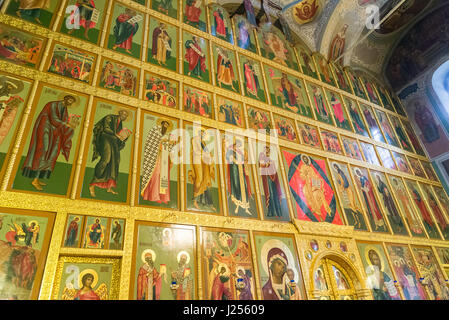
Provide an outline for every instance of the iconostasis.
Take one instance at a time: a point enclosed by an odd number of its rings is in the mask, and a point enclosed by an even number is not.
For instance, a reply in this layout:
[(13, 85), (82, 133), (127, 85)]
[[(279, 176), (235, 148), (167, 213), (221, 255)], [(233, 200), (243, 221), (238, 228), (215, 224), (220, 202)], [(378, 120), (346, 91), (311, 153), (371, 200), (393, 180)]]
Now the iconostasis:
[(0, 271), (0, 299), (178, 299), (250, 300), (255, 299), (449, 299), (446, 281), (449, 264), (449, 201), (409, 122), (399, 99), (385, 86), (368, 76), (332, 62), (302, 45), (290, 46), (278, 29), (263, 25), (258, 31), (241, 15), (230, 18), (225, 9), (214, 3), (206, 4), (199, 0), (123, 1), (87, 0), (31, 1), (5, 1), (0, 16), (0, 161), (1, 169), (0, 260), (6, 267)]

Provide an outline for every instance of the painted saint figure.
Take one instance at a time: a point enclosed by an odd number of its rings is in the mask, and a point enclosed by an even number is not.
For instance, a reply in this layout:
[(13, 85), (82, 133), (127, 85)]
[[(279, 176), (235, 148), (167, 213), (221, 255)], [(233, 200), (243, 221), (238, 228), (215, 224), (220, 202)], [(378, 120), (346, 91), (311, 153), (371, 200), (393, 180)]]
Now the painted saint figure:
[(121, 226), (119, 221), (117, 220), (114, 221), (114, 226), (112, 231), (111, 238), (114, 242), (114, 246), (112, 246), (116, 249), (120, 249), (120, 241), (122, 234), (122, 226)]
[(379, 193), (382, 197), (384, 205), (391, 218), (390, 222), (394, 227), (398, 229), (398, 233), (407, 233), (398, 209), (395, 203), (387, 185), (381, 179), (380, 175), (376, 175), (377, 179), (377, 188)]
[(247, 93), (251, 96), (254, 96), (257, 100), (258, 94), (258, 92), (260, 88), (260, 83), (258, 77), (258, 75), (252, 64), (248, 61), (247, 60), (244, 64), (244, 76), (246, 89)]
[(79, 217), (75, 217), (70, 223), (68, 228), (67, 231), (66, 239), (65, 244), (66, 247), (73, 247), (75, 246), (75, 242), (78, 234), (79, 226), (79, 222), (80, 218)]
[(162, 281), (162, 274), (159, 273), (155, 267), (153, 258), (155, 255), (154, 250), (148, 249), (143, 252), (142, 257), (143, 255), (144, 264), (140, 267), (137, 280), (137, 300), (159, 300), (161, 291)]
[(266, 262), (268, 267), (269, 279), (262, 288), (262, 292), (264, 300), (290, 300), (291, 294), (286, 282), (284, 282), (284, 277), (287, 271), (288, 262), (286, 254), (279, 248), (274, 247), (268, 251), (267, 258)]
[(159, 65), (166, 65), (166, 61), (170, 58), (172, 49), (171, 47), (172, 43), (172, 39), (167, 32), (165, 23), (161, 22), (158, 27), (155, 28), (152, 35), (152, 57), (157, 61)]
[(73, 133), (80, 121), (69, 121), (69, 117), (68, 108), (75, 105), (78, 100), (73, 95), (66, 95), (62, 101), (55, 101), (47, 103), (42, 110), (37, 118), (34, 126), (28, 151), (22, 170), (22, 176), (33, 179), (31, 183), (36, 190), (41, 191), (46, 184), (39, 179), (49, 179), (55, 167), (58, 158), (61, 151), (67, 162), (71, 153)]
[(201, 48), (199, 43), (199, 39), (197, 36), (193, 36), (192, 40), (187, 40), (185, 43), (185, 50), (186, 48), (185, 58), (188, 63), (188, 75), (189, 77), (193, 72), (193, 76), (198, 77), (202, 79), (203, 75), (206, 71), (206, 57)]
[(22, 92), (24, 88), (24, 83), (19, 80), (7, 77), (0, 77), (0, 141), (0, 145), (1, 145), (9, 133), (13, 125), (19, 110), (19, 107), (24, 101), (18, 94)]
[(119, 194), (112, 189), (117, 187), (117, 182), (119, 174), (120, 158), (120, 152), (124, 147), (131, 133), (129, 130), (123, 127), (123, 122), (127, 120), (130, 112), (125, 109), (120, 109), (117, 115), (113, 114), (107, 115), (95, 124), (93, 131), (93, 152), (92, 161), (101, 158), (95, 167), (94, 175), (89, 185), (89, 189), (91, 197), (96, 197), (95, 190), (95, 186), (105, 190), (109, 193), (116, 195)]
[(324, 98), (318, 88), (314, 86), (311, 86), (312, 88), (313, 101), (316, 109), (317, 114), (324, 119), (327, 120), (329, 119), (329, 114), (324, 101)]
[(151, 129), (148, 133), (146, 138), (143, 156), (141, 188), (141, 195), (144, 200), (160, 203), (166, 203), (170, 202), (170, 196), (171, 192), (170, 187), (170, 172), (172, 165), (170, 158), (170, 153), (175, 143), (176, 142), (170, 141), (170, 133), (173, 125), (169, 121), (161, 119), (157, 126)]
[(373, 187), (368, 177), (363, 174), (359, 169), (355, 169), (356, 176), (358, 185), (360, 186), (366, 208), (368, 212), (371, 217), (371, 219), (374, 223), (374, 227), (375, 231), (380, 230), (381, 231), (385, 231), (386, 225), (380, 210), (379, 206), (375, 197)]
[(226, 38), (227, 34), (227, 25), (223, 10), (221, 8), (217, 8), (217, 10), (213, 13), (215, 25), (215, 28), (217, 36), (224, 38)]
[(267, 217), (282, 217), (282, 213), (281, 200), (283, 197), (283, 195), (277, 170), (276, 163), (270, 157), (270, 147), (266, 146), (264, 152), (259, 153), (259, 160), (260, 174), (262, 179), (262, 183), (265, 196), (265, 205), (267, 209)]
[[(74, 10), (68, 18), (71, 26), (76, 25), (74, 20), (79, 18), (79, 26), (85, 28), (84, 37), (89, 40), (88, 34), (90, 29), (94, 28), (96, 24), (93, 20), (94, 13), (96, 9), (94, 0), (76, 0), (75, 6), (77, 7), (78, 11), (78, 16)], [(68, 30), (68, 34), (71, 34), (77, 29), (73, 28)]]
[(103, 238), (104, 240), (103, 228), (101, 224), (100, 219), (95, 219), (95, 223), (89, 226), (89, 230), (87, 234), (88, 242), (88, 246), (92, 247), (101, 248), (102, 246)]
[(228, 177), (227, 186), (229, 195), (236, 208), (234, 213), (237, 214), (240, 208), (244, 209), (247, 214), (251, 216), (254, 215), (249, 211), (250, 205), (249, 199), (255, 196), (252, 193), (250, 181), (250, 170), (244, 150), (242, 150), (242, 141), (236, 138), (236, 141), (230, 146), (226, 152), (226, 158)]
[(121, 14), (117, 17), (113, 31), (115, 39), (113, 50), (120, 48), (124, 49), (128, 54), (132, 54), (131, 50), (133, 45), (133, 37), (137, 32), (139, 28), (137, 12), (131, 9), (126, 8), (124, 13)]
[(42, 24), (42, 23), (39, 18), (42, 12), (42, 10), (48, 9), (50, 6), (50, 0), (16, 0), (16, 2), (19, 2), (19, 7), (17, 12), (16, 13), (17, 16), (21, 18), (24, 16), (32, 17), (37, 23)]
[(187, 23), (199, 29), (200, 17), (202, 10), (202, 0), (186, 0), (185, 10), (185, 14), (184, 16)]
[(383, 269), (382, 262), (378, 254), (375, 250), (371, 249), (368, 252), (369, 261), (371, 265), (366, 268), (366, 272), (368, 276), (367, 280), (368, 286), (372, 290), (373, 294), (374, 300), (396, 300), (400, 299), (399, 294), (394, 284), (393, 280), (386, 272), (382, 271)]
[[(349, 26), (346, 23), (341, 30), (337, 33), (332, 41), (330, 48), (329, 56), (329, 60), (334, 60), (334, 61), (338, 58), (344, 53), (346, 40), (346, 33)], [(339, 59), (336, 63), (342, 64), (343, 59)]]
[(419, 101), (414, 104), (415, 109), (414, 114), (415, 121), (421, 132), (424, 138), (425, 142), (431, 143), (440, 139), (439, 127), (435, 119), (430, 110)]
[(82, 286), (76, 293), (74, 300), (100, 300), (100, 298), (97, 293), (93, 290), (92, 285), (94, 281), (94, 275), (90, 273), (85, 273), (87, 274), (84, 274), (81, 280)]
[(193, 204), (196, 209), (200, 210), (199, 204), (210, 208), (214, 211), (217, 209), (214, 207), (211, 190), (212, 186), (212, 181), (215, 180), (215, 172), (214, 157), (211, 151), (208, 149), (206, 141), (206, 131), (201, 128), (191, 140), (192, 146), (192, 170), (189, 170), (188, 175), (188, 179), (193, 185)]
[(217, 83), (221, 88), (223, 84), (232, 87), (232, 91), (238, 91), (238, 89), (234, 87), (235, 76), (234, 69), (232, 65), (232, 61), (229, 59), (228, 55), (229, 53), (225, 50), (217, 48), (217, 55), (218, 53), (217, 60)]
[(186, 252), (181, 251), (178, 255), (177, 259), (178, 261), (178, 265), (176, 269), (171, 272), (171, 278), (172, 282), (171, 289), (176, 301), (177, 300), (190, 300), (194, 297), (191, 297), (192, 281), (190, 272), (190, 268), (188, 264), (190, 258)]

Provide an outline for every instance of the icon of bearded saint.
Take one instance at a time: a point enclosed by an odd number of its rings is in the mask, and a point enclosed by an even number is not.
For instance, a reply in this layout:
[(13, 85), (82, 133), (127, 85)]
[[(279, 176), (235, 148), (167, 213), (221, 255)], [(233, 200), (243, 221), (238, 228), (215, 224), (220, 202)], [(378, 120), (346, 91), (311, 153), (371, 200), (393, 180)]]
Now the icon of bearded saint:
[(321, 8), (321, 6), (319, 0), (304, 0), (296, 5), (294, 8), (294, 17), (297, 23), (302, 24), (304, 24), (313, 21), (318, 14)]

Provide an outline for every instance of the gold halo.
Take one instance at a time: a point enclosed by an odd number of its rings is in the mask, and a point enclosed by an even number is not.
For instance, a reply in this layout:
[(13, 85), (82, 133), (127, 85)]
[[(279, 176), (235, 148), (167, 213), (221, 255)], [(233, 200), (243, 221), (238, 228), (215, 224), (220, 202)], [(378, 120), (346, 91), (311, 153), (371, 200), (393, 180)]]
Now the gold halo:
[(93, 276), (93, 281), (91, 287), (91, 288), (95, 288), (98, 282), (98, 275), (96, 271), (92, 269), (86, 269), (81, 272), (80, 273), (78, 277), (78, 284), (79, 288), (81, 288), (83, 287), (82, 280), (83, 276), (88, 273), (92, 274)]
[(153, 262), (157, 261), (156, 260), (157, 255), (156, 254), (152, 249), (147, 249), (143, 251), (141, 255), (141, 260), (145, 263), (146, 263), (145, 256), (147, 253), (151, 253)]
[(238, 271), (242, 270), (245, 275), (246, 271), (244, 268), (245, 267), (239, 266), (236, 268), (236, 272), (238, 276)]
[(372, 245), (369, 245), (365, 247), (365, 258), (366, 262), (368, 265), (372, 265), (370, 261), (368, 253), (371, 250), (375, 251), (379, 258), (381, 262), (382, 268), (381, 266), (381, 271), (384, 271), (385, 267), (385, 261), (380, 253), (379, 249)]
[(127, 119), (123, 122), (127, 122), (133, 119), (134, 115), (132, 111), (126, 108), (122, 107), (116, 107), (114, 110), (114, 111), (117, 115), (121, 110), (122, 112), (122, 110), (127, 112), (128, 116)]
[(117, 221), (119, 225), (120, 223), (121, 222), (117, 219), (116, 219), (113, 221), (114, 225)]
[(226, 269), (225, 274), (229, 274), (230, 271), (228, 266), (226, 264), (222, 263), (220, 263), (217, 267), (217, 272), (220, 273), (222, 267), (224, 267)]
[(61, 92), (58, 96), (58, 100), (62, 101), (64, 98), (64, 97), (69, 95), (75, 98), (75, 102), (70, 106), (75, 107), (77, 107), (80, 103), (80, 98), (74, 94), (65, 92)]
[(33, 220), (29, 222), (28, 225), (28, 226), (32, 226), (30, 225), (34, 222), (36, 226), (39, 226), (39, 223), (35, 220)]
[(161, 126), (162, 122), (164, 121), (169, 123), (169, 125), (167, 129), (167, 132), (171, 131), (172, 127), (173, 129), (173, 124), (170, 120), (162, 118), (158, 118), (157, 123), (156, 121), (157, 126)]
[(190, 261), (190, 257), (189, 253), (188, 253), (185, 251), (180, 251), (177, 256), (177, 261), (179, 264), (182, 253), (183, 254), (187, 256), (186, 264), (188, 264)]

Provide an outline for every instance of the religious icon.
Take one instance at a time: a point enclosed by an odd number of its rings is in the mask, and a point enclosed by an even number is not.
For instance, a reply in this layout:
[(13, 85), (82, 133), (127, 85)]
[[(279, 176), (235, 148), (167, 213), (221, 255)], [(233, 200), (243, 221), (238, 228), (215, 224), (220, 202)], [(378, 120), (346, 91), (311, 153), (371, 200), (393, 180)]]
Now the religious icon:
[(344, 97), (344, 99), (346, 106), (349, 111), (349, 115), (351, 119), (354, 129), (356, 133), (365, 137), (370, 137), (368, 132), (367, 131), (361, 112), (356, 102), (350, 98)]
[(144, 18), (144, 14), (115, 2), (112, 16), (110, 21), (109, 34), (107, 37), (107, 48), (114, 50), (118, 52), (127, 54), (137, 59), (140, 59), (142, 50)]
[(84, 232), (83, 247), (86, 248), (102, 249), (105, 248), (105, 244), (108, 224), (108, 219), (99, 217), (86, 217)]
[(118, 299), (119, 290), (120, 266), (120, 259), (108, 258), (98, 258), (61, 256), (58, 262), (56, 280), (53, 291), (53, 295), (52, 299), (57, 300), (114, 300)]
[(202, 250), (205, 284), (205, 298), (208, 300), (256, 300), (254, 274), (250, 244), (249, 235), (247, 231), (202, 228)]
[(44, 45), (44, 41), (43, 39), (7, 26), (0, 25), (0, 59), (13, 63), (29, 67), (36, 68), (40, 59), (42, 49)]
[(338, 137), (337, 134), (329, 131), (321, 130), (321, 137), (324, 149), (327, 151), (334, 153), (343, 155), (343, 150)]
[(177, 19), (178, 17), (178, 1), (168, 0), (154, 0), (152, 1), (151, 2), (151, 9), (166, 15), (172, 18)]
[(333, 62), (329, 62), (329, 66), (333, 71), (336, 77), (337, 78), (335, 78), (339, 88), (351, 94), (352, 94), (351, 88), (349, 83), (349, 79), (348, 79), (346, 74), (341, 67), (341, 66)]
[(212, 94), (208, 92), (185, 85), (184, 85), (183, 108), (185, 111), (208, 118), (213, 118), (213, 105)]
[(362, 149), (365, 160), (367, 162), (374, 165), (381, 166), (375, 150), (373, 145), (364, 142), (360, 142), (360, 145)]
[(67, 223), (65, 231), (65, 235), (63, 243), (64, 248), (65, 247), (72, 247), (76, 248), (80, 247), (80, 243), (81, 243), (80, 239), (82, 239), (82, 229), (84, 225), (84, 216), (76, 215), (69, 215), (67, 219)]
[(367, 277), (367, 286), (371, 291), (375, 300), (401, 300), (400, 295), (395, 285), (395, 279), (388, 263), (388, 261), (384, 251), (380, 244), (373, 243), (357, 242), (357, 244)]
[(425, 287), (428, 294), (430, 300), (449, 300), (449, 290), (445, 280), (446, 278), (438, 266), (438, 263), (430, 247), (419, 247), (413, 246), (412, 249), (413, 254), (417, 262), (417, 267), (419, 271), (422, 278), (422, 283)]
[(389, 178), (392, 188), (392, 190), (396, 197), (398, 205), (401, 209), (406, 221), (413, 236), (418, 237), (425, 237), (425, 233), (421, 225), (419, 216), (417, 215), (416, 211), (411, 202), (411, 200), (408, 195), (405, 186), (402, 181), (399, 177), (389, 176)]
[(110, 219), (112, 222), (110, 228), (111, 228), (108, 248), (112, 250), (120, 250), (122, 249), (124, 232), (124, 226), (125, 220), (121, 219)]
[(178, 40), (178, 32), (176, 27), (151, 17), (150, 22), (150, 33), (151, 37), (149, 40), (147, 61), (155, 65), (164, 67), (177, 72)]
[(431, 163), (426, 161), (421, 160), (422, 167), (423, 167), (428, 179), (434, 181), (438, 181), (438, 177), (436, 175), (434, 171)]
[(107, 200), (105, 201), (128, 202), (128, 187), (130, 183), (130, 168), (132, 156), (134, 127), (135, 111), (127, 107), (123, 107), (104, 101), (97, 100), (95, 110), (92, 121), (91, 133), (90, 138), (92, 142), (86, 145), (87, 158), (85, 159), (83, 175), (84, 179), (81, 192), (81, 198)]
[(386, 139), (386, 142), (390, 145), (391, 145), (395, 147), (399, 147), (399, 143), (389, 122), (386, 113), (375, 109), (376, 114), (378, 118), (379, 122)]
[(379, 95), (381, 99), (382, 103), (384, 107), (385, 108), (391, 111), (395, 112), (395, 110), (391, 103), (389, 99), (389, 95), (387, 91), (383, 86), (379, 85), (377, 85)]
[(183, 66), (184, 74), (203, 81), (208, 82), (210, 81), (210, 75), (208, 67), (209, 63), (209, 58), (208, 45), (206, 40), (195, 35), (193, 35), (184, 31), (183, 36), (184, 46), (184, 61)]
[(397, 153), (392, 151), (392, 154), (396, 162), (398, 170), (400, 171), (411, 175), (412, 173), (412, 172), (409, 165), (408, 164), (406, 157), (402, 154)]
[(322, 149), (321, 145), (318, 131), (317, 127), (307, 124), (299, 122), (297, 122), (299, 130), (299, 135), (301, 139), (301, 143), (315, 148)]
[(314, 239), (310, 241), (309, 245), (312, 250), (316, 252), (319, 250), (319, 246), (317, 241)]
[(388, 227), (384, 218), (377, 199), (374, 192), (375, 187), (372, 183), (369, 177), (368, 170), (363, 168), (353, 167), (352, 166), (352, 170), (357, 187), (360, 193), (360, 196), (364, 204), (367, 215), (373, 232), (388, 232)]
[(173, 108), (177, 108), (178, 104), (178, 83), (174, 80), (168, 79), (152, 73), (145, 73), (144, 95), (144, 99), (147, 101)]
[(188, 133), (187, 145), (184, 146), (185, 154), (190, 156), (190, 163), (186, 158), (187, 164), (185, 167), (186, 185), (186, 209), (191, 211), (213, 213), (219, 214), (221, 211), (220, 204), (219, 179), (220, 173), (218, 165), (217, 138), (217, 134), (216, 130), (189, 124), (185, 126)]
[(73, 79), (79, 80), (90, 84), (93, 74), (93, 70), (96, 59), (94, 55), (59, 44), (54, 44), (52, 56), (46, 71), (53, 73)]
[(392, 194), (393, 194), (388, 184), (385, 174), (381, 172), (371, 171), (374, 178), (374, 182), (386, 215), (390, 223), (391, 228), (394, 234), (404, 235), (408, 235), (408, 233), (405, 224), (398, 208)]
[(334, 183), (340, 201), (339, 201), (345, 214), (348, 224), (353, 226), (357, 230), (362, 230), (367, 231), (367, 228), (363, 212), (362, 206), (358, 198), (357, 193), (349, 172), (347, 165), (340, 163), (334, 162), (330, 163)]
[(206, 20), (205, 9), (203, 0), (183, 0), (184, 6), (183, 19), (184, 23), (188, 24), (202, 31), (206, 31)]
[(267, 76), (267, 81), (272, 105), (285, 109), (310, 118), (313, 118), (313, 114), (310, 105), (303, 80), (294, 77), (269, 66), (265, 66), (265, 72)]
[(326, 83), (331, 85), (336, 86), (335, 80), (334, 79), (330, 68), (328, 62), (325, 57), (324, 57), (320, 54), (314, 54), (313, 57), (315, 60), (318, 67), (319, 73), (322, 81)]
[(0, 284), (0, 298), (3, 300), (24, 300), (37, 299), (39, 292), (47, 253), (54, 221), (54, 214), (42, 212), (33, 212), (25, 210), (14, 210), (2, 209), (0, 217), (0, 249), (2, 253), (0, 257), (0, 263), (3, 267), (0, 270), (0, 276), (2, 280)]
[(320, 0), (305, 0), (295, 4), (294, 11), (294, 15), (295, 21), (301, 25), (301, 24), (305, 24), (312, 21), (320, 14), (322, 6)]
[(228, 12), (221, 6), (215, 3), (211, 3), (209, 6), (210, 10), (211, 28), (211, 34), (214, 36), (227, 41), (228, 42), (234, 44), (232, 27)]
[(445, 213), (447, 218), (448, 216), (449, 218), (449, 201), (444, 190), (445, 189), (443, 189), (439, 187), (434, 187), (434, 190), (436, 198), (438, 199), (441, 206), (441, 208)]
[(323, 93), (322, 89), (314, 84), (308, 83), (309, 93), (316, 116), (317, 120), (327, 124), (333, 125), (332, 115), (331, 114)]
[(367, 98), (362, 86), (362, 83), (361, 83), (359, 78), (355, 76), (351, 70), (347, 68), (345, 68), (346, 73), (348, 76), (353, 90), (355, 95), (366, 100)]
[(140, 178), (139, 203), (143, 205), (171, 208), (178, 208), (178, 184), (179, 166), (174, 160), (176, 156), (176, 147), (179, 142), (174, 133), (178, 128), (178, 122), (169, 118), (155, 116), (145, 111), (142, 118), (142, 138), (140, 155)]
[(343, 65), (344, 58), (342, 56), (345, 50), (346, 40), (346, 33), (349, 27), (349, 25), (348, 24), (344, 24), (338, 32), (336, 32), (330, 45), (328, 57), (329, 61), (334, 61), (338, 64)]
[(392, 262), (392, 265), (398, 278), (398, 281), (402, 287), (402, 291), (406, 300), (426, 300), (427, 298), (423, 287), (419, 280), (419, 276), (415, 265), (413, 262), (411, 254), (407, 246), (402, 245), (398, 245), (389, 244), (387, 247), (388, 253)]
[(449, 249), (447, 248), (436, 248), (438, 254), (442, 263), (445, 264), (449, 264)]
[(302, 71), (305, 74), (316, 79), (318, 79), (318, 74), (313, 60), (309, 50), (304, 47), (300, 45), (296, 46), (296, 47), (299, 58), (299, 61), (301, 65)]
[(414, 130), (409, 122), (405, 120), (402, 120), (402, 123), (404, 128), (411, 143), (412, 144), (415, 151), (418, 155), (425, 156), (425, 153), (416, 135)]
[(10, 153), (10, 148), (12, 148), (14, 139), (25, 104), (28, 98), (29, 92), (31, 88), (31, 83), (26, 80), (10, 76), (1, 72), (0, 73), (0, 167), (1, 169)]
[(258, 168), (257, 175), (259, 182), (259, 187), (261, 194), (262, 205), (265, 218), (271, 220), (290, 221), (290, 216), (286, 196), (282, 182), (283, 178), (279, 171), (280, 169), (278, 161), (278, 149), (273, 145), (267, 145), (264, 143), (257, 143), (257, 149), (258, 158), (256, 164)]
[(371, 107), (368, 106), (364, 104), (361, 104), (361, 108), (372, 137), (378, 142), (385, 143), (385, 141), (376, 119)]
[(390, 97), (396, 112), (396, 113), (405, 117), (407, 116), (406, 112), (405, 112), (404, 108), (399, 99), (394, 93), (390, 93)]
[(394, 161), (389, 150), (381, 147), (377, 146), (377, 148), (379, 156), (380, 157), (384, 167), (388, 169), (397, 170), (398, 170)]
[(248, 97), (259, 100), (263, 102), (266, 102), (265, 92), (261, 70), (259, 62), (250, 59), (244, 56), (240, 56), (240, 63), (241, 71), (243, 76), (244, 82), (245, 95)]
[(228, 206), (228, 215), (249, 218), (258, 218), (256, 194), (251, 163), (253, 163), (249, 155), (248, 143), (245, 138), (231, 135), (225, 135), (223, 139), (223, 151), (225, 168), (226, 190), (226, 194)]
[(134, 241), (135, 245), (133, 253), (133, 266), (130, 293), (130, 298), (138, 300), (192, 300), (196, 298), (196, 249), (195, 228), (191, 226), (171, 225), (154, 225), (144, 222), (136, 222), (136, 229)]
[(269, 134), (272, 127), (271, 122), (271, 118), (269, 112), (249, 106), (247, 107), (248, 121), (249, 128), (250, 128), (256, 131), (262, 130), (261, 131), (265, 130), (265, 134)]
[(332, 91), (326, 90), (326, 92), (328, 99), (330, 105), (333, 111), (334, 117), (335, 122), (338, 128), (341, 128), (349, 131), (352, 132), (352, 130), (347, 113), (341, 99), (340, 95)]
[(378, 98), (376, 89), (375, 88), (374, 84), (367, 79), (365, 78), (361, 78), (365, 86), (366, 90), (366, 91), (371, 102), (376, 104), (380, 106), (380, 102)]
[(261, 54), (262, 56), (280, 64), (295, 70), (299, 70), (295, 57), (294, 53), (291, 47), (285, 39), (282, 33), (278, 30), (273, 27), (266, 30), (261, 31), (263, 32), (257, 32), (259, 39)]
[(405, 150), (411, 152), (413, 152), (413, 150), (405, 132), (402, 126), (398, 117), (393, 115), (389, 115), (389, 118), (396, 133), (397, 137), (398, 137), (400, 146)]
[(362, 155), (361, 151), (357, 142), (357, 140), (347, 137), (342, 136), (342, 141), (346, 156), (347, 156), (360, 161), (363, 161)]
[(257, 52), (253, 30), (253, 26), (241, 15), (236, 15), (233, 19), (235, 27), (235, 32), (237, 41), (237, 45), (241, 48), (252, 52), (257, 54)]
[(54, 18), (57, 14), (58, 9), (61, 1), (57, 0), (49, 1), (51, 0), (16, 0), (14, 1), (10, 1), (5, 13), (39, 25), (48, 28), (50, 28)]
[(428, 234), (431, 239), (442, 239), (438, 231), (435, 221), (432, 217), (430, 211), (425, 203), (425, 199), (419, 188), (418, 184), (414, 181), (406, 180), (406, 184), (408, 188), (410, 194), (420, 214), (425, 228)]
[(132, 96), (137, 96), (138, 92), (138, 83), (139, 71), (133, 67), (117, 62), (111, 60), (105, 59), (103, 61), (101, 74), (99, 78), (98, 85), (103, 88), (115, 91), (125, 95)]
[[(13, 189), (61, 195), (67, 195), (69, 184), (78, 147), (78, 141), (84, 116), (84, 109), (87, 103), (87, 96), (76, 94), (47, 86), (42, 86), (37, 90), (33, 112), (32, 121), (27, 125), (30, 129), (25, 143), (23, 143), (21, 151), (22, 157), (16, 170), (21, 170), (16, 175), (13, 185)], [(52, 137), (53, 143), (49, 143), (48, 136)]]
[(215, 64), (215, 68), (216, 83), (220, 88), (224, 88), (235, 92), (240, 94), (240, 85), (235, 57), (235, 53), (233, 51), (225, 49), (214, 44), (213, 47), (213, 53)]
[(107, 1), (105, 0), (69, 0), (64, 11), (65, 15), (63, 20), (59, 29), (61, 33), (68, 34), (79, 39), (86, 40), (94, 44), (98, 44), (103, 26)]
[(410, 166), (414, 174), (419, 177), (426, 179), (426, 176), (424, 171), (419, 160), (415, 158), (409, 157), (406, 158), (409, 160)]
[(421, 184), (424, 196), (427, 200), (427, 202), (431, 210), (441, 232), (444, 238), (447, 240), (449, 239), (449, 225), (443, 213), (445, 209), (445, 205), (439, 205), (430, 185), (425, 184)]
[(295, 154), (283, 149), (282, 153), (285, 163), (285, 168), (291, 193), (295, 202), (296, 214), (297, 219), (316, 222), (326, 222), (341, 225), (343, 224), (337, 206), (336, 197), (331, 183), (328, 177), (328, 170), (324, 159), (309, 156), (305, 154)]
[(302, 276), (300, 268), (294, 239), (292, 235), (280, 234), (266, 235), (255, 231), (255, 245), (257, 254), (258, 268), (260, 276), (260, 284), (262, 288), (262, 295), (264, 300), (305, 300), (304, 286), (302, 282)]
[[(318, 291), (327, 291), (328, 289), (327, 280), (326, 282), (326, 277), (324, 276), (323, 265), (320, 265), (316, 270), (315, 269), (313, 281), (314, 279), (314, 289)], [(321, 299), (324, 297), (320, 297), (320, 299), (325, 300), (327, 299)]]
[(244, 120), (243, 111), (243, 107), (241, 103), (224, 97), (219, 96), (217, 97), (218, 115), (218, 121), (224, 122), (230, 124), (235, 125), (239, 127), (245, 127)]
[(290, 119), (274, 114), (274, 119), (275, 127), (277, 130), (278, 136), (283, 139), (294, 142), (297, 142), (297, 135), (294, 121)]

